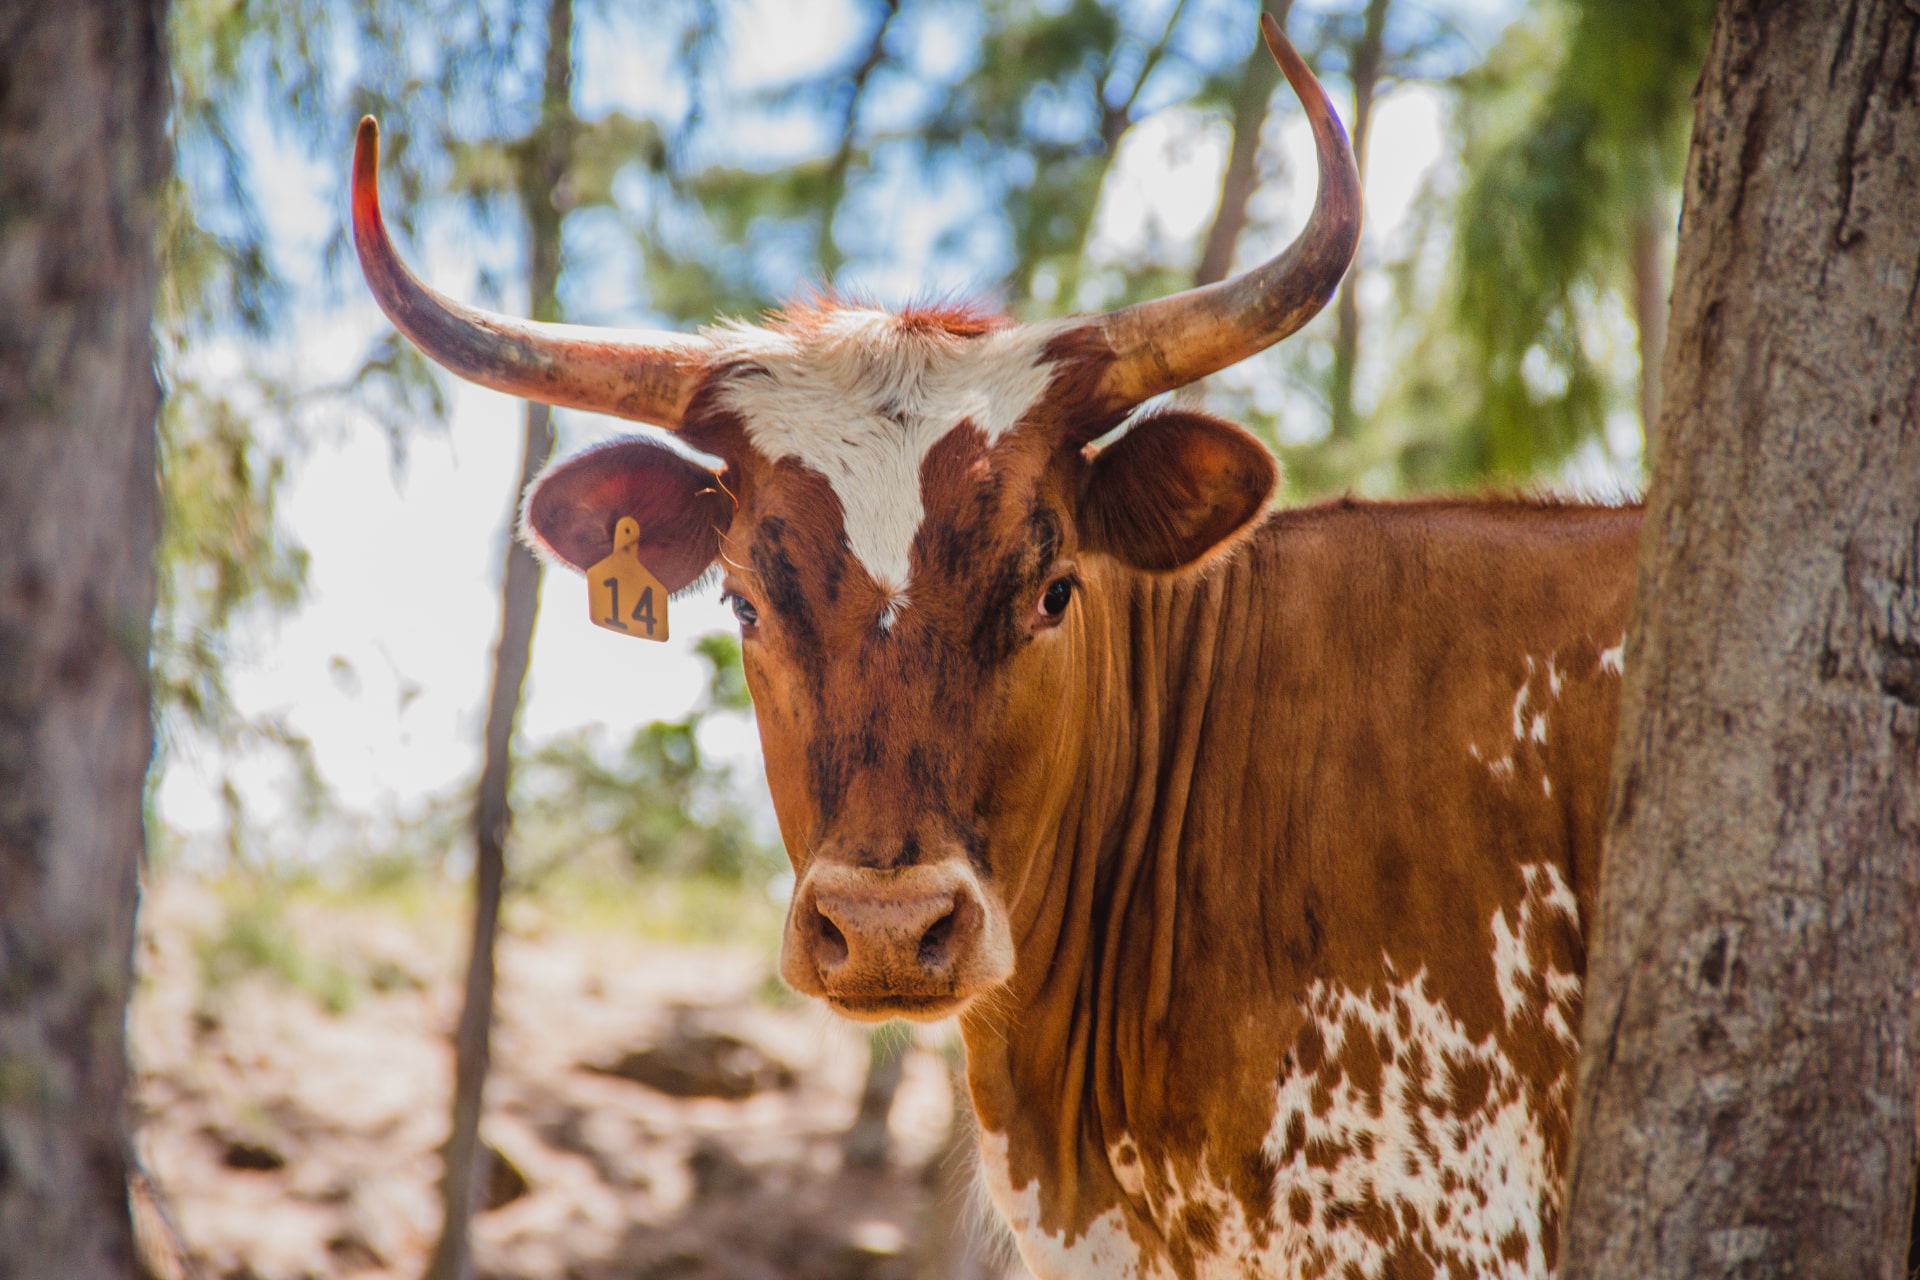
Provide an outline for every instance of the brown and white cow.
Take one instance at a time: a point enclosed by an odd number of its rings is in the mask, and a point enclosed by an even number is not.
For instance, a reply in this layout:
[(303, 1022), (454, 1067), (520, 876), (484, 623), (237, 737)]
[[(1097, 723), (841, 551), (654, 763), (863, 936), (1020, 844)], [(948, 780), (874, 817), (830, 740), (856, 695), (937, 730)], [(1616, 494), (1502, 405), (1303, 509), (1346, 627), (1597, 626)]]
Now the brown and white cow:
[(719, 570), (738, 617), (772, 793), (797, 878), (780, 964), (791, 985), (858, 1019), (960, 1017), (989, 1191), (1041, 1277), (1539, 1277), (1553, 1271), (1576, 1033), (1639, 511), (1513, 499), (1330, 504), (1273, 512), (1274, 460), (1242, 429), (1195, 412), (1155, 410), (1103, 448), (1091, 445), (1146, 400), (1255, 353), (1302, 325), (1336, 288), (1359, 234), (1358, 187), (1345, 137), (1321, 89), (1269, 20), (1267, 41), (1305, 105), (1319, 145), (1320, 192), (1310, 224), (1282, 256), (1236, 280), (1103, 315), (1021, 327), (973, 313), (816, 306), (684, 337), (526, 323), (461, 307), (421, 286), (396, 259), (377, 211), (375, 128), (363, 122), (355, 171), (356, 238), (369, 283), (396, 325), (457, 374), (518, 395), (665, 425), (724, 464), (719, 473), (645, 438), (621, 439), (558, 464), (530, 492), (525, 536), (575, 568), (607, 555), (618, 517), (638, 519), (643, 562), (674, 590)]

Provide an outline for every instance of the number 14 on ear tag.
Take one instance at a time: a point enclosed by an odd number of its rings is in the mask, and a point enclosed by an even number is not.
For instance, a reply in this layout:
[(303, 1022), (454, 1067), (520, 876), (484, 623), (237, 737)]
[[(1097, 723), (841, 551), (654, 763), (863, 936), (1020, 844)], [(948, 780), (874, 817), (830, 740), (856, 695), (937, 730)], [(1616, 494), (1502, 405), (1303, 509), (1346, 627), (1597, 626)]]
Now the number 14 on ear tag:
[(587, 570), (591, 619), (598, 626), (627, 635), (659, 641), (668, 639), (668, 591), (641, 563), (638, 556), (639, 528), (633, 517), (622, 517), (616, 524), (613, 553)]

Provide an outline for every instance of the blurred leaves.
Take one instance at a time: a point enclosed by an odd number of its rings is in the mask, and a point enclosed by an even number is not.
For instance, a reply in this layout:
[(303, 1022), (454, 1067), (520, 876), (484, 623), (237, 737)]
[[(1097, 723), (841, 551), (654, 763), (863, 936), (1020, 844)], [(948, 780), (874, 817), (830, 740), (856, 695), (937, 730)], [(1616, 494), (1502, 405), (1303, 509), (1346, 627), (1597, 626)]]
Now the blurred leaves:
[(219, 1008), (239, 982), (253, 976), (265, 977), (291, 989), (304, 992), (329, 1014), (349, 1013), (362, 993), (362, 980), (335, 958), (309, 950), (287, 911), (287, 886), (270, 879), (250, 879), (228, 896), (218, 928), (195, 939), (195, 953), (200, 972), (200, 1004), (195, 1016), (204, 1023), (219, 1017)]
[(1463, 181), (1453, 218), (1454, 292), (1435, 320), (1459, 348), (1443, 355), (1428, 343), (1425, 386), (1409, 390), (1409, 401), (1451, 429), (1448, 440), (1408, 456), (1408, 477), (1422, 483), (1458, 483), (1485, 476), (1522, 479), (1542, 472), (1602, 433), (1607, 411), (1630, 403), (1630, 389), (1606, 367), (1605, 311), (1663, 333), (1670, 243), (1657, 259), (1662, 275), (1646, 284), (1662, 315), (1636, 311), (1636, 236), (1670, 237), (1691, 116), (1690, 87), (1703, 57), (1712, 0), (1550, 0), (1534, 5), (1481, 65), (1458, 79), (1455, 129)]
[(158, 567), (161, 604), (155, 638), (155, 677), (161, 702), (182, 712), (196, 726), (223, 732), (235, 715), (224, 684), (226, 654), (222, 640), (243, 610), (256, 605), (270, 610), (291, 607), (304, 590), (308, 558), (273, 521), (275, 506), (286, 472), (286, 458), (261, 448), (254, 439), (252, 419), (230, 398), (210, 394), (199, 381), (182, 381), (171, 387), (160, 439), (164, 516)]
[[(296, 291), (275, 260), (277, 246), (259, 200), (258, 152), (265, 141), (287, 142), (323, 166), (344, 192), (350, 121), (367, 110), (388, 120), (382, 186), (390, 218), (405, 229), (424, 194), (450, 187), (484, 205), (493, 195), (486, 143), (465, 140), (456, 125), (492, 124), (514, 95), (498, 92), (505, 81), (538, 86), (539, 33), (525, 30), (517, 4), (422, 0), (180, 0), (170, 11), (177, 174), (168, 189), (156, 334), (168, 396), (160, 426), (163, 528), (153, 660), (155, 705), (164, 747), (192, 734), (210, 745), (228, 769), (237, 757), (267, 745), (287, 753), (301, 807), (311, 811), (325, 800), (309, 744), (282, 717), (242, 715), (227, 680), (243, 632), (297, 606), (305, 590), (307, 556), (281, 524), (281, 495), (321, 410), (350, 411), (383, 427), (399, 465), (408, 433), (445, 416), (440, 377), (412, 346), (384, 330), (339, 382), (270, 373), (287, 355), (272, 348), (296, 319)], [(599, 191), (609, 184), (613, 150), (633, 144), (646, 127), (617, 118), (583, 141), (584, 152), (600, 157)], [(221, 785), (232, 846), (244, 842), (240, 792), (229, 773)], [(336, 213), (325, 252), (334, 269), (345, 264), (346, 226)]]
[(696, 646), (709, 671), (703, 698), (682, 720), (654, 722), (638, 729), (621, 750), (607, 753), (589, 731), (568, 735), (541, 746), (522, 762), (515, 784), (521, 796), (515, 800), (518, 878), (535, 880), (600, 854), (631, 871), (716, 877), (725, 880), (762, 878), (780, 865), (780, 857), (754, 834), (751, 816), (740, 800), (741, 786), (728, 769), (711, 764), (698, 742), (702, 725), (714, 714), (739, 714), (749, 706), (737, 639), (727, 634), (703, 636)]
[[(645, 106), (604, 104), (570, 124), (564, 178), (540, 196), (568, 218), (562, 292), (582, 319), (697, 325), (791, 299), (820, 283), (901, 300), (933, 280), (971, 280), (1027, 318), (1112, 306), (1190, 285), (1208, 233), (1106, 245), (1098, 232), (1116, 160), (1142, 121), (1171, 110), (1175, 146), (1236, 145), (1253, 187), (1214, 248), (1241, 266), (1284, 243), (1284, 171), (1276, 141), (1297, 108), (1290, 90), (1256, 61), (1254, 0), (853, 0), (844, 43), (818, 67), (742, 84), (738, 64), (754, 12), (736, 0), (660, 0), (643, 11), (583, 2), (583, 33), (653, 51), (669, 82)], [(307, 556), (280, 521), (283, 495), (317, 423), (351, 411), (383, 426), (399, 465), (410, 432), (445, 415), (443, 377), (387, 329), (332, 383), (299, 378), (284, 346), (289, 326), (327, 300), (277, 257), (271, 188), (250, 165), (266, 139), (304, 159), (306, 177), (344, 191), (352, 122), (365, 111), (383, 118), (382, 195), (398, 232), (517, 233), (541, 84), (544, 34), (515, 0), (178, 0), (171, 12), (178, 174), (169, 190), (158, 333), (169, 394), (161, 440), (166, 518), (154, 671), (164, 733), (202, 733), (233, 750), (270, 741), (292, 752), (296, 775), (319, 787), (308, 751), (287, 724), (238, 714), (227, 673), (249, 630), (299, 603)], [(1351, 436), (1332, 439), (1330, 322), (1190, 393), (1266, 435), (1287, 462), (1290, 498), (1348, 489), (1374, 493), (1554, 477), (1632, 406), (1635, 330), (1647, 322), (1647, 235), (1670, 227), (1711, 0), (1513, 0), (1518, 17), (1496, 41), (1463, 34), (1465, 6), (1395, 4), (1382, 30), (1381, 94), (1420, 80), (1443, 87), (1450, 152), (1394, 243), (1363, 250), (1365, 335)], [(686, 720), (650, 726), (611, 753), (584, 738), (549, 744), (531, 764), (522, 812), (548, 846), (606, 831), (631, 864), (740, 873), (763, 857), (697, 741), (703, 718), (745, 707), (736, 656), (712, 650), (707, 698)], [(1297, 0), (1287, 25), (1339, 100), (1364, 28), (1365, 0)], [(319, 249), (336, 273), (351, 262), (339, 201)], [(482, 295), (501, 292), (481, 253)]]

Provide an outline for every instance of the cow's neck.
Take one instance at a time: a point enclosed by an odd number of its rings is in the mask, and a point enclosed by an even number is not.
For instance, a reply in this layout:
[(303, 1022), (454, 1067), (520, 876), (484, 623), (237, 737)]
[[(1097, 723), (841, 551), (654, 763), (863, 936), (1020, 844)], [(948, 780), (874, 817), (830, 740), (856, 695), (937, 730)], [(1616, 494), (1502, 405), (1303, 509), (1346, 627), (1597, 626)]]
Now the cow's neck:
[(1041, 1275), (1203, 1276), (1256, 1270), (1393, 1273), (1396, 1248), (1470, 1275), (1518, 1257), (1523, 1275), (1550, 1269), (1584, 956), (1579, 921), (1592, 902), (1638, 514), (1489, 505), (1434, 512), (1324, 508), (1272, 523), (1213, 573), (1173, 580), (1126, 575), (1090, 581), (1077, 688), (1062, 701), (1059, 812), (1008, 894), (1019, 957), (1010, 991), (962, 1019), (988, 1185)]
[[(988, 1151), (986, 1176), (1031, 1191), (1041, 1235), (1060, 1230), (1068, 1252), (1131, 1247), (1105, 1224), (1089, 1237), (1086, 1220), (1123, 1199), (1138, 1108), (1155, 1133), (1169, 1134), (1167, 1100), (1185, 1089), (1193, 1103), (1184, 1122), (1197, 1126), (1208, 1110), (1193, 1083), (1176, 1080), (1185, 1054), (1174, 1022), (1176, 931), (1202, 937), (1217, 930), (1208, 904), (1184, 880), (1198, 860), (1181, 854), (1204, 831), (1186, 803), (1196, 762), (1208, 745), (1210, 715), (1225, 726), (1235, 719), (1214, 706), (1232, 690), (1250, 693), (1257, 681), (1247, 667), (1258, 630), (1245, 624), (1263, 610), (1259, 576), (1231, 563), (1204, 577), (1171, 579), (1117, 570), (1088, 594), (1102, 603), (1082, 637), (1102, 661), (1079, 663), (1081, 683), (1061, 732), (1073, 775), (1058, 827), (1029, 857), (1035, 882), (1020, 886), (1012, 910), (1020, 954), (1012, 999), (965, 1020), (970, 1082)], [(1241, 815), (1217, 810), (1204, 816), (1206, 829), (1234, 831)]]

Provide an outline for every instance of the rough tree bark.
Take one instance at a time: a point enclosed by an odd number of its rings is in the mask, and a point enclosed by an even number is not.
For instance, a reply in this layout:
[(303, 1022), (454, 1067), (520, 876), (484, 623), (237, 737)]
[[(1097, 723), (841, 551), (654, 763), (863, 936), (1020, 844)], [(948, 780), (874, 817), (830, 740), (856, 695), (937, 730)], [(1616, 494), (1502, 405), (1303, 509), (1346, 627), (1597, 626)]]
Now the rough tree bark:
[[(520, 474), (510, 504), (501, 596), (502, 610), (485, 733), (484, 761), (471, 822), (475, 845), (475, 912), (462, 1012), (456, 1035), (455, 1092), (443, 1180), (443, 1227), (427, 1270), (430, 1280), (469, 1280), (474, 1273), (469, 1228), (490, 1157), (480, 1143), (479, 1128), (489, 1065), (495, 978), (495, 950), (504, 877), (504, 847), (512, 825), (510, 798), (513, 740), (537, 617), (541, 564), (515, 536), (520, 496), (551, 457), (555, 441), (549, 405), (527, 402)], [(541, 117), (533, 132), (514, 150), (521, 166), (520, 198), (527, 227), (530, 315), (540, 321), (557, 321), (562, 211), (554, 202), (565, 178), (576, 123), (571, 104), (572, 0), (549, 0)]]
[(1719, 12), (1701, 84), (1687, 178), (1662, 412), (1625, 686), (1578, 1089), (1564, 1271), (1565, 1278), (1892, 1277), (1902, 1275), (1914, 1175), (1916, 991), (1920, 989), (1920, 102), (1920, 11), (1909, 0), (1725, 1)]
[(13, 4), (0, 13), (0, 556), (0, 1277), (130, 1277), (136, 1269), (127, 1193), (125, 1005), (129, 989), (138, 870), (143, 848), (143, 785), (151, 748), (146, 659), (158, 518), (154, 425), (159, 399), (150, 346), (158, 198), (167, 167), (164, 0), (64, 0), (57, 4)]

